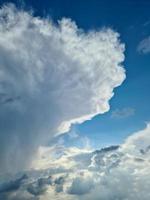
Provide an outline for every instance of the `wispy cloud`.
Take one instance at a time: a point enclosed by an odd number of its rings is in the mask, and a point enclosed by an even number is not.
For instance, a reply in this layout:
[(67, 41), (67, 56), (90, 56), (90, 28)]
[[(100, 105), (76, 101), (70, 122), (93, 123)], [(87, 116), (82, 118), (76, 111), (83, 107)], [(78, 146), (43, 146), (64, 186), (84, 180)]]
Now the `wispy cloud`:
[(134, 115), (135, 113), (135, 109), (129, 107), (127, 108), (117, 109), (113, 111), (112, 110), (111, 117), (112, 118), (121, 119), (129, 117)]
[(150, 36), (142, 40), (139, 44), (137, 48), (138, 52), (141, 53), (145, 54), (150, 53)]

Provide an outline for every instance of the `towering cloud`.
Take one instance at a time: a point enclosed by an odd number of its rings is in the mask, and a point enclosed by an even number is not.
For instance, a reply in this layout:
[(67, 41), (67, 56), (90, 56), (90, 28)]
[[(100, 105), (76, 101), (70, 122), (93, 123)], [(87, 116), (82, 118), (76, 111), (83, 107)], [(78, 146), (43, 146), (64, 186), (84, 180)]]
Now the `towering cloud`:
[(21, 169), (28, 167), (31, 159), (39, 145), (43, 145), (55, 135), (68, 131), (72, 123), (80, 123), (91, 118), (99, 113), (103, 113), (109, 110), (109, 101), (113, 94), (113, 89), (121, 84), (125, 78), (125, 71), (121, 64), (124, 59), (124, 45), (119, 42), (119, 34), (110, 29), (104, 29), (97, 31), (93, 31), (85, 32), (77, 27), (76, 23), (68, 19), (62, 19), (56, 25), (50, 20), (32, 16), (30, 13), (17, 9), (12, 5), (7, 5), (0, 9), (0, 131), (0, 173)]

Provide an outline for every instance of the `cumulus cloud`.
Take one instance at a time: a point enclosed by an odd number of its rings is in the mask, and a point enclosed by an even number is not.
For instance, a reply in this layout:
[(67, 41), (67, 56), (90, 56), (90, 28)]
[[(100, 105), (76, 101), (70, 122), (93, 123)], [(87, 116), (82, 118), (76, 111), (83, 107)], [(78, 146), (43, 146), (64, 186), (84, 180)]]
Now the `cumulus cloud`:
[(40, 178), (37, 180), (31, 183), (27, 186), (27, 191), (31, 194), (35, 196), (38, 196), (44, 194), (47, 189), (47, 185), (51, 185), (52, 183), (51, 176), (47, 178)]
[(129, 117), (134, 115), (135, 111), (134, 109), (129, 107), (130, 108), (115, 109), (117, 110), (112, 111), (111, 115), (111, 119), (112, 118), (120, 119)]
[(69, 187), (68, 192), (69, 194), (82, 195), (89, 193), (94, 186), (93, 183), (92, 179), (84, 179), (84, 177), (78, 177), (74, 179), (73, 180), (73, 181), (71, 185), (71, 187)]
[[(100, 200), (98, 199), (107, 200), (112, 200), (116, 199), (125, 200), (150, 200), (150, 194), (149, 190), (150, 180), (150, 140), (150, 124), (148, 124), (146, 128), (132, 135), (126, 139), (124, 143), (119, 146), (113, 146), (104, 148), (100, 150), (88, 152), (87, 154), (83, 154), (84, 150), (79, 149), (74, 151), (69, 148), (66, 148), (63, 154), (58, 158), (57, 166), (65, 167), (59, 169), (61, 170), (54, 173), (53, 168), (53, 162), (49, 163), (49, 167), (47, 169), (33, 170), (31, 172), (27, 172), (27, 178), (20, 184), (18, 189), (4, 195), (8, 196), (7, 200), (12, 200), (14, 196), (18, 199), (31, 199), (38, 198), (41, 200), (55, 199), (60, 200)], [(47, 151), (43, 151), (41, 157), (47, 156), (48, 148)], [(62, 162), (67, 162), (69, 167), (68, 169)], [(68, 156), (66, 161), (61, 158), (66, 157), (66, 152)], [(51, 147), (49, 147), (49, 154), (52, 153)], [(70, 165), (73, 160), (76, 165)], [(12, 185), (22, 178), (12, 182)], [(5, 193), (0, 193), (0, 197)], [(84, 159), (84, 155), (87, 159)], [(81, 165), (78, 164), (80, 161)], [(43, 160), (44, 164), (45, 160)]]
[[(61, 196), (68, 194), (68, 200), (70, 196), (74, 199), (83, 200), (96, 200), (100, 199), (105, 200), (111, 199), (110, 200), (118, 199), (125, 200), (141, 200), (139, 199), (149, 200), (150, 196), (149, 188), (150, 180), (150, 174), (149, 170), (150, 166), (150, 158), (149, 154), (150, 148), (150, 125), (148, 124), (146, 128), (138, 132), (127, 138), (123, 144), (119, 146), (114, 146), (106, 148), (90, 153), (89, 152), (90, 157), (89, 159), (91, 163), (90, 165), (81, 160), (79, 162), (84, 162), (85, 168), (78, 167), (75, 171), (69, 173), (69, 175), (66, 180), (66, 186), (64, 183), (64, 190)], [(67, 188), (65, 191), (65, 187)]]
[(150, 51), (150, 36), (144, 39), (139, 43), (138, 48), (137, 47), (138, 52), (145, 54), (149, 53)]
[[(96, 154), (93, 159), (93, 170), (96, 169), (95, 173), (99, 173), (95, 179), (95, 187), (89, 194), (81, 199), (95, 199), (93, 200), (101, 199), (105, 200), (112, 199), (127, 199), (132, 200), (141, 199), (148, 200), (150, 197), (150, 193), (148, 188), (150, 175), (149, 171), (150, 163), (150, 158), (148, 153), (142, 154), (141, 149), (145, 149), (149, 146), (150, 140), (150, 124), (145, 129), (136, 133), (131, 136), (118, 148), (113, 148), (113, 150), (109, 149), (109, 151), (101, 151)], [(93, 175), (94, 178), (94, 172)]]
[(32, 16), (32, 14), (16, 8), (12, 5), (5, 5), (0, 10), (0, 130), (0, 173), (12, 171), (27, 168), (36, 150), (39, 146), (44, 144), (55, 135), (68, 131), (72, 123), (80, 123), (91, 118), (96, 115), (105, 112), (109, 110), (109, 101), (113, 95), (113, 89), (121, 84), (125, 78), (125, 71), (121, 64), (124, 59), (124, 45), (120, 43), (119, 34), (110, 29), (103, 29), (98, 31), (94, 31), (85, 32), (77, 27), (76, 23), (69, 19), (62, 18), (56, 25), (50, 20)]

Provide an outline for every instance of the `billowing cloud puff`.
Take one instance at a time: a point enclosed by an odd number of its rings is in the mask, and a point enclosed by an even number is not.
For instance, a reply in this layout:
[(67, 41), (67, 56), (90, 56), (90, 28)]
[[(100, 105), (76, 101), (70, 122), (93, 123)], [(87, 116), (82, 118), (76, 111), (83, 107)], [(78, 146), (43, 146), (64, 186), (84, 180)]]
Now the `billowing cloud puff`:
[(79, 197), (79, 199), (89, 200), (93, 199), (94, 200), (102, 199), (103, 200), (112, 200), (117, 199), (126, 200), (124, 199), (133, 200), (138, 200), (142, 199), (147, 200), (150, 198), (150, 194), (148, 185), (150, 184), (150, 171), (149, 173), (150, 165), (149, 147), (150, 141), (150, 124), (145, 129), (134, 134), (128, 138), (120, 147), (116, 146), (108, 148), (102, 149), (101, 151), (97, 151), (91, 160), (91, 165), (87, 168), (92, 174), (92, 179), (94, 183), (95, 187), (91, 190), (85, 195)]
[(91, 118), (99, 113), (103, 113), (109, 110), (109, 101), (113, 94), (113, 89), (121, 84), (125, 78), (125, 71), (121, 64), (124, 59), (124, 45), (119, 42), (119, 34), (110, 29), (104, 29), (97, 31), (93, 31), (85, 32), (81, 29), (70, 19), (62, 19), (56, 24), (47, 19), (42, 19), (38, 17), (34, 17), (29, 13), (21, 10), (17, 10), (13, 5), (7, 5), (0, 9), (0, 131), (0, 166), (1, 172), (5, 172), (26, 168), (38, 146), (46, 143), (53, 136), (67, 131), (72, 123), (80, 123)]

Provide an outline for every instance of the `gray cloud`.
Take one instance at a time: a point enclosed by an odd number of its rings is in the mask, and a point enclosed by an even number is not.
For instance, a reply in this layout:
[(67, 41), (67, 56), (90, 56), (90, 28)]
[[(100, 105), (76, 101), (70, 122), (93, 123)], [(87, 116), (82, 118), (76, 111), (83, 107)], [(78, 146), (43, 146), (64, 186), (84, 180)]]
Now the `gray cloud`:
[(94, 186), (93, 181), (92, 179), (85, 179), (85, 181), (83, 177), (79, 177), (81, 178), (78, 177), (74, 179), (73, 180), (73, 181), (69, 189), (68, 188), (68, 193), (74, 195), (72, 194), (77, 195), (82, 195), (86, 194), (90, 192)]
[(18, 190), (23, 180), (27, 178), (26, 174), (25, 176), (24, 174), (22, 177), (17, 179), (13, 181), (7, 182), (0, 185), (0, 193), (3, 193), (13, 191)]
[(52, 185), (52, 183), (51, 176), (47, 178), (40, 178), (34, 182), (33, 182), (27, 186), (27, 191), (32, 194), (32, 195), (37, 196), (41, 195), (46, 192), (47, 188), (47, 185)]
[(109, 110), (109, 101), (113, 95), (113, 89), (121, 84), (125, 78), (125, 71), (121, 64), (124, 59), (124, 45), (120, 43), (119, 34), (110, 29), (103, 29), (99, 31), (90, 31), (87, 33), (77, 27), (76, 23), (68, 19), (62, 19), (56, 24), (47, 19), (41, 19), (21, 10), (17, 10), (12, 4), (4, 6), (0, 10), (0, 92), (1, 96), (0, 115), (0, 173), (11, 172), (29, 168), (34, 156), (39, 146), (48, 142), (54, 135), (63, 133), (68, 131), (72, 123), (80, 123), (98, 114), (103, 113)]
[(21, 99), (20, 98), (19, 96), (12, 97), (7, 95), (8, 94), (2, 93), (0, 95), (0, 104), (7, 104), (12, 103)]

